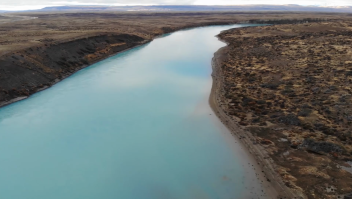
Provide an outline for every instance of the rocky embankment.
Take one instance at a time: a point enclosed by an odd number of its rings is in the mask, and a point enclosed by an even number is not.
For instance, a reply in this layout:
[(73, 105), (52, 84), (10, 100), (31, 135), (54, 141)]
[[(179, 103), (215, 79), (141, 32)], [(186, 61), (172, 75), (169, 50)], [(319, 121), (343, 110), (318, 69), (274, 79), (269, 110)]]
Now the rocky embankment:
[(218, 90), (215, 97), (219, 109), (225, 114), (220, 118), (233, 130), (233, 123), (239, 124), (244, 131), (234, 130), (237, 135), (244, 140), (259, 158), (271, 159), (271, 161), (262, 161), (267, 173), (274, 172), (278, 175), (279, 186), (283, 184), (293, 193), (286, 193), (287, 198), (293, 197), (322, 198), (343, 198), (347, 194), (352, 192), (352, 174), (347, 171), (350, 165), (346, 162), (352, 160), (352, 23), (344, 21), (337, 22), (324, 22), (289, 25), (277, 25), (228, 30), (221, 33), (218, 37), (229, 45), (219, 51), (215, 58), (214, 80)]
[(144, 44), (149, 41), (137, 36), (124, 34), (118, 35), (108, 35), (89, 37), (72, 41), (57, 44), (53, 43), (47, 44), (40, 46), (28, 48), (21, 51), (8, 54), (0, 58), (0, 106), (5, 105), (12, 102), (26, 97), (34, 93), (50, 86), (75, 72), (80, 69), (114, 54), (138, 45)]

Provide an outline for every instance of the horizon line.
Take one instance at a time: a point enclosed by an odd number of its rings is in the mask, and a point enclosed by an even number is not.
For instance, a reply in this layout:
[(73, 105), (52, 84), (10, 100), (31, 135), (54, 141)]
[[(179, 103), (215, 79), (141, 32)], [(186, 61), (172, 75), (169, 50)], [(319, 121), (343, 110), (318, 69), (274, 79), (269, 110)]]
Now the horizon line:
[[(320, 5), (313, 5), (291, 4), (237, 4), (221, 5), (223, 4), (218, 5), (214, 4), (215, 5), (206, 4), (202, 5), (194, 4), (179, 4), (181, 5), (175, 4), (123, 4), (119, 5), (117, 4), (64, 4), (60, 5), (41, 5), (31, 6), (27, 5), (21, 6), (4, 6), (0, 5), (0, 7), (5, 7), (5, 9), (1, 9), (0, 11), (29, 11), (40, 10), (45, 8), (58, 7), (65, 7), (63, 6), (71, 7), (75, 6), (86, 7), (92, 6), (99, 7), (128, 7), (139, 6), (143, 7), (154, 6), (203, 6), (210, 6), (208, 7), (215, 6), (223, 7), (240, 6), (295, 6), (306, 7), (327, 8), (333, 8), (337, 9), (342, 8), (352, 7), (352, 6), (347, 5), (337, 6), (330, 5), (332, 6)], [(24, 9), (17, 9), (15, 8), (20, 8), (22, 7)]]

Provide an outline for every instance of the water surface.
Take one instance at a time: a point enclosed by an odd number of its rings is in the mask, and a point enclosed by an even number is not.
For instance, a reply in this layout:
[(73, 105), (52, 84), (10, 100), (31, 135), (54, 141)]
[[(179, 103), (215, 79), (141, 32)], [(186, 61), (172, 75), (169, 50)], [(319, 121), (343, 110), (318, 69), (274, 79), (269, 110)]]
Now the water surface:
[(167, 35), (143, 46), (124, 52), (93, 65), (80, 71), (49, 89), (36, 94), (25, 100), (0, 109), (0, 198), (13, 199), (202, 199), (235, 199), (260, 197), (261, 189), (255, 175), (248, 172), (248, 164), (246, 154), (237, 146), (227, 130), (215, 117), (208, 104), (208, 98), (211, 86), (211, 60), (214, 52), (225, 45), (214, 36), (223, 30), (244, 25), (216, 26), (186, 30)]

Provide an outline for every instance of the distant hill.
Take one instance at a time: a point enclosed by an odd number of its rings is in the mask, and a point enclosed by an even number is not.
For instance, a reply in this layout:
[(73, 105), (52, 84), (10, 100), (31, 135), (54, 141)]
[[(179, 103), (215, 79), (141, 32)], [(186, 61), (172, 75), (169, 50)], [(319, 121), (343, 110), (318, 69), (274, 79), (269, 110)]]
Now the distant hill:
[(80, 11), (78, 10), (87, 11), (295, 11), (318, 12), (352, 12), (352, 6), (338, 7), (331, 7), (309, 6), (304, 6), (289, 4), (291, 5), (242, 5), (220, 6), (214, 6), (192, 5), (165, 5), (143, 6), (66, 6), (48, 7), (38, 10), (41, 11)]

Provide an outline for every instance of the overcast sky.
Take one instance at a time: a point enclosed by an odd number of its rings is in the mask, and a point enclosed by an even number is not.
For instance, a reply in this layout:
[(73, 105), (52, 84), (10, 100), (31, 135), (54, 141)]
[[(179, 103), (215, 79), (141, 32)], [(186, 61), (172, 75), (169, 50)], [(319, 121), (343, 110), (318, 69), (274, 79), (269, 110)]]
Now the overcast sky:
[(0, 10), (22, 10), (37, 9), (49, 6), (72, 5), (232, 5), (255, 4), (294, 4), (305, 5), (328, 6), (352, 6), (352, 0), (79, 0), (69, 1), (57, 0), (59, 1), (51, 0), (0, 0)]

